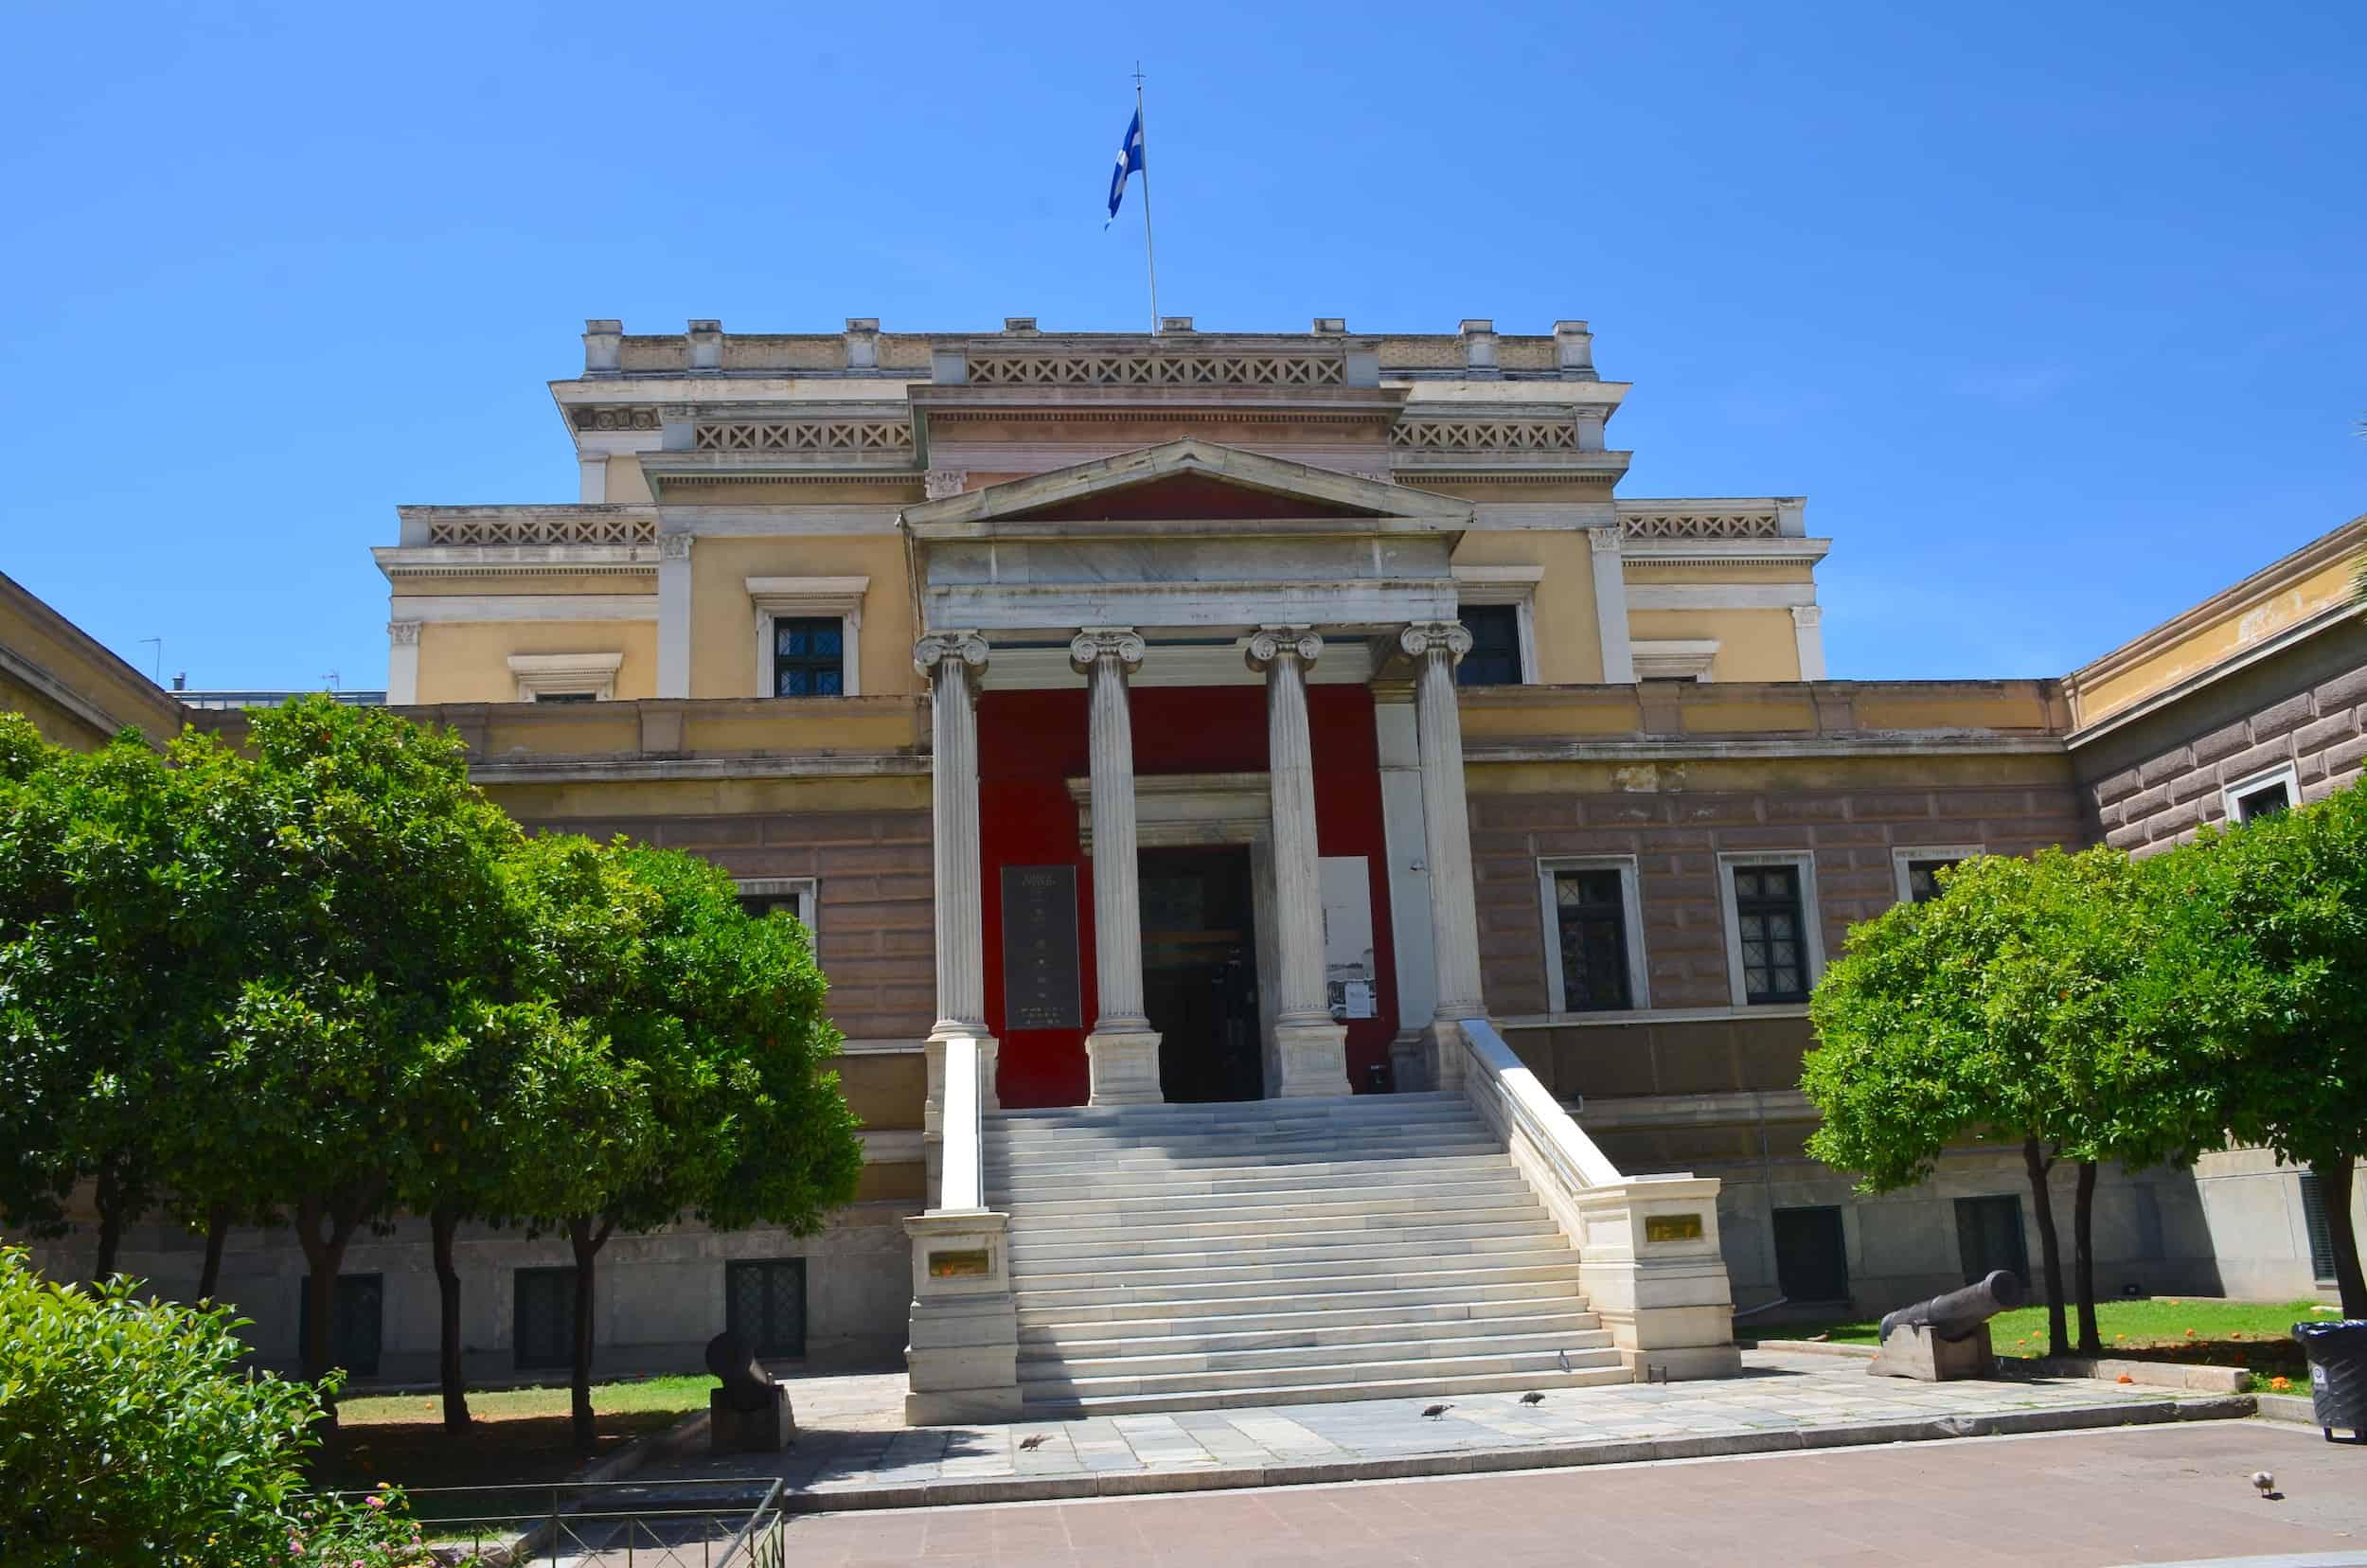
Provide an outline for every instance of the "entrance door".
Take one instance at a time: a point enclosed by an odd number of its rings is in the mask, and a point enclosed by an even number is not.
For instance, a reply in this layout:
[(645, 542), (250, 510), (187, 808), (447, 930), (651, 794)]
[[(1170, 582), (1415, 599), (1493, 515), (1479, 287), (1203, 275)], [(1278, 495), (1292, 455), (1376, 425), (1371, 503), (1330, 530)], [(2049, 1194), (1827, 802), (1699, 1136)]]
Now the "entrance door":
[(1262, 1057), (1256, 989), (1250, 852), (1246, 846), (1144, 849), (1138, 858), (1146, 1013), (1160, 1035), (1162, 1092), (1169, 1102), (1238, 1101), (1263, 1097)]

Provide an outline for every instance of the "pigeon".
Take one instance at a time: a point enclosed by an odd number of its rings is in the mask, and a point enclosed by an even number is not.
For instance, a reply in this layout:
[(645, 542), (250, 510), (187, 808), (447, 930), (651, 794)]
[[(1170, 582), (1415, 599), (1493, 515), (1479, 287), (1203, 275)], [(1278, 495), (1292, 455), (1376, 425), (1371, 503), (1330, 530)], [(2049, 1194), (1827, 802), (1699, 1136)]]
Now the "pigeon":
[(1573, 1370), (1567, 1349), (1560, 1349), (1557, 1351), (1559, 1369), (1565, 1373)]
[(1433, 1419), (1436, 1419), (1442, 1417), (1446, 1412), (1454, 1407), (1450, 1403), (1435, 1403), (1425, 1408), (1421, 1413), (1422, 1417)]
[(1020, 1449), (1023, 1451), (1033, 1451), (1048, 1440), (1046, 1434), (1030, 1434), (1019, 1443)]
[(1525, 1406), (1532, 1406), (1541, 1403), (1544, 1398), (1543, 1393), (1531, 1391), (1521, 1396), (1519, 1402)]
[(2275, 1489), (2275, 1481), (2272, 1473), (2266, 1470), (2260, 1470), (2252, 1473), (2250, 1478), (2251, 1483), (2263, 1498), (2269, 1500), (2277, 1500), (2283, 1495)]

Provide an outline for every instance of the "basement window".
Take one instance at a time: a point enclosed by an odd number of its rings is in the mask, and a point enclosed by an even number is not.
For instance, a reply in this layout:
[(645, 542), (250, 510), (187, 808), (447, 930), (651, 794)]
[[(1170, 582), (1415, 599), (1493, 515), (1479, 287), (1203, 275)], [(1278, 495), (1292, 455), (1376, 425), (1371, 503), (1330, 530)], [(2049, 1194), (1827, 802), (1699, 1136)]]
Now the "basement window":
[(2228, 822), (2238, 825), (2292, 809), (2300, 803), (2297, 771), (2293, 765), (2287, 764), (2228, 786), (2222, 793)]

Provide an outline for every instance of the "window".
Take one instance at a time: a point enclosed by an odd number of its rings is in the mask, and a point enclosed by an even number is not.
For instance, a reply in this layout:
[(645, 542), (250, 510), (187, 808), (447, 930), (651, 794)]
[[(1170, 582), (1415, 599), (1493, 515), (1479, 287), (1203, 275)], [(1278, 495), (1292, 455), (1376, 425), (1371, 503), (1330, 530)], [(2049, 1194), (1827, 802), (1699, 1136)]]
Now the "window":
[(514, 680), (516, 701), (535, 703), (613, 701), (623, 656), (620, 652), (572, 653), (510, 655), (507, 662)]
[(1482, 686), (1522, 684), (1522, 667), (1518, 606), (1510, 604), (1465, 604), (1459, 613), (1462, 623), (1472, 635), (1472, 647), (1457, 667), (1457, 680), (1460, 685)]
[(757, 1357), (768, 1359), (802, 1357), (805, 1351), (806, 1260), (802, 1258), (733, 1261), (726, 1264), (726, 1329), (748, 1340)]
[(868, 578), (749, 578), (744, 580), (756, 614), (758, 694), (792, 698), (859, 695), (862, 690), (859, 668), (863, 600), (869, 581)]
[(1545, 940), (1549, 1010), (1574, 1012), (1637, 1009), (1649, 1006), (1643, 956), (1635, 860), (1625, 857), (1542, 859), (1539, 864), (1542, 923)]
[(1836, 1205), (1773, 1209), (1771, 1218), (1780, 1293), (1789, 1302), (1844, 1302), (1850, 1296), (1842, 1210)]
[(1954, 1207), (1964, 1283), (1970, 1285), (2000, 1268), (2013, 1274), (2027, 1286), (2031, 1282), (2020, 1199), (2011, 1195), (1957, 1198)]
[(1812, 856), (1806, 851), (1765, 855), (1740, 854), (1721, 856), (1732, 997), (1736, 1006), (1805, 1003), (1823, 968), (1823, 953), (1815, 909)]
[[(382, 1274), (340, 1274), (334, 1283), (330, 1345), (330, 1363), (356, 1377), (377, 1376), (383, 1341), (383, 1283)], [(299, 1304), (298, 1354), (311, 1332), (311, 1304), (309, 1276)]]
[(1670, 681), (1696, 683), (1710, 681), (1719, 642), (1715, 639), (1632, 640), (1630, 660), (1638, 681)]
[(2286, 765), (2228, 786), (2223, 792), (2223, 799), (2229, 823), (2241, 824), (2291, 809), (2300, 803), (2297, 771), (2292, 764)]
[(1973, 845), (1900, 846), (1893, 851), (1898, 902), (1922, 902), (1938, 896), (1938, 873), (1985, 852), (1982, 846)]
[(773, 695), (783, 697), (844, 695), (844, 622), (834, 617), (776, 617), (773, 623)]
[(778, 909), (788, 912), (810, 932), (815, 928), (818, 900), (818, 883), (811, 878), (735, 878), (740, 905), (750, 916), (760, 917)]
[(2321, 1283), (2333, 1283), (2336, 1278), (2336, 1259), (2323, 1193), (2320, 1181), (2314, 1173), (2303, 1172), (2299, 1178), (2305, 1225), (2314, 1278)]
[(515, 1367), (522, 1370), (572, 1366), (577, 1272), (571, 1267), (521, 1268), (514, 1272), (514, 1324), (513, 1344)]

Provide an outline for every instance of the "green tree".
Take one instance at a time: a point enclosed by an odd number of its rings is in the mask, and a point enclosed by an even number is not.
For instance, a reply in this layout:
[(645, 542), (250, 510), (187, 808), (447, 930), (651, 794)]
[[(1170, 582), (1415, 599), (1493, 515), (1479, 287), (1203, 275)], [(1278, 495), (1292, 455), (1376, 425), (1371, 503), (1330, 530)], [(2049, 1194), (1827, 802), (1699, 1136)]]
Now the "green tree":
[(513, 892), (532, 911), (526, 988), (589, 1030), (548, 1106), (520, 1125), (534, 1148), (518, 1165), (544, 1188), (531, 1195), (535, 1219), (568, 1237), (576, 1266), (572, 1408), (578, 1445), (588, 1450), (596, 1435), (589, 1395), (597, 1255), (614, 1234), (654, 1231), (689, 1214), (721, 1229), (764, 1222), (809, 1234), (853, 1195), (862, 1159), (855, 1120), (827, 1065), (839, 1042), (823, 1010), (825, 986), (801, 928), (785, 917), (750, 919), (723, 873), (702, 860), (665, 850), (557, 838), (536, 841), (513, 859)]
[(2367, 1286), (2351, 1215), (2355, 1163), (2367, 1152), (2367, 789), (2356, 784), (2315, 805), (2266, 816), (2161, 857), (2163, 915), (2150, 983), (2149, 1004), (2187, 1032), (2191, 1078), (2209, 1100), (2212, 1122), (2238, 1144), (2267, 1147), (2285, 1163), (2306, 1167), (2318, 1178), (2334, 1247), (2338, 1287), (2346, 1315), (2367, 1317)]
[(0, 1559), (30, 1568), (102, 1568), (133, 1563), (214, 1568), (263, 1563), (373, 1568), (416, 1559), (418, 1540), (398, 1495), (383, 1489), (366, 1500), (343, 1502), (304, 1492), (301, 1470), (322, 1398), (314, 1387), (244, 1370), (238, 1321), (224, 1310), (199, 1310), (134, 1298), (134, 1282), (118, 1277), (91, 1292), (44, 1282), (14, 1248), (0, 1251)]
[(188, 1105), (189, 1016), (204, 1009), (202, 989), (212, 983), (195, 945), (174, 919), (177, 897), (169, 876), (174, 780), (164, 759), (132, 730), (87, 756), (44, 745), (22, 715), (0, 714), (0, 1219), (30, 1235), (56, 1236), (67, 1229), (68, 1200), (78, 1183), (89, 1181), (98, 1219), (95, 1279), (113, 1274), (124, 1227), (158, 1203), (168, 1132)]
[(354, 1235), (389, 1218), (426, 1154), (408, 1093), (420, 1082), (419, 1063), (498, 983), (502, 943), (501, 857), (520, 841), (518, 828), (468, 781), (462, 743), (381, 709), (348, 707), (316, 695), (250, 716), (251, 766), (232, 766), (212, 740), (190, 740), (182, 760), (192, 775), (238, 783), (236, 800), (197, 799), (220, 832), (191, 831), (187, 874), (214, 890), (206, 908), (234, 911), (228, 960), (240, 989), (219, 1019), (222, 1047), (208, 1058), (208, 1087), (226, 1110), (212, 1154), (239, 1171), (228, 1190), (290, 1214), (310, 1268), (305, 1372), (315, 1379), (329, 1369), (335, 1277)]
[(1806, 1059), (1802, 1085), (1823, 1118), (1807, 1148), (1824, 1163), (1859, 1172), (1867, 1190), (1889, 1191), (1928, 1179), (1944, 1149), (1969, 1141), (2005, 1137), (2020, 1143), (2039, 1236), (2053, 1355), (2070, 1351), (2061, 1251), (2048, 1175), (2065, 1154), (2082, 1162), (2079, 1208), (2081, 1341), (2095, 1345), (2091, 1256), (2086, 1245), (2094, 1161), (2136, 1150), (2142, 1140), (2106, 1109), (2112, 1094), (2131, 1092), (2156, 1069), (2145, 1054), (2107, 1047), (2121, 1033), (2121, 975), (2133, 964), (2126, 931), (2113, 913), (2138, 897), (2125, 856), (2101, 848), (2073, 855), (2051, 849), (2034, 858), (1977, 857), (1944, 876), (1940, 896), (1921, 904), (1902, 904), (1852, 930), (1843, 957), (1828, 969), (1810, 1003), (1818, 1046)]

